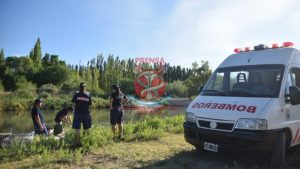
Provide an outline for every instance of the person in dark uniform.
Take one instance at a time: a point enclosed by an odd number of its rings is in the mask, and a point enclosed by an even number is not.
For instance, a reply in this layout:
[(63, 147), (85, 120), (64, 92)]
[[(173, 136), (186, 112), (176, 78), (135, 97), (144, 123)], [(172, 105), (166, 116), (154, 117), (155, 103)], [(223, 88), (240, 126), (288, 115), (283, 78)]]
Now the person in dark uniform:
[(72, 112), (73, 112), (73, 107), (71, 106), (64, 108), (58, 112), (54, 120), (56, 124), (55, 123), (54, 131), (54, 135), (58, 135), (62, 133), (63, 133), (63, 123), (62, 125), (63, 121), (65, 123), (69, 123), (71, 122), (69, 114)]
[(72, 99), (72, 103), (76, 105), (75, 106), (74, 116), (72, 128), (76, 130), (76, 135), (75, 146), (82, 146), (80, 138), (80, 134), (81, 124), (83, 125), (84, 132), (84, 136), (88, 134), (88, 129), (92, 128), (91, 127), (91, 117), (89, 109), (89, 107), (92, 103), (92, 100), (90, 94), (85, 91), (86, 89), (86, 84), (84, 83), (80, 83), (79, 92), (76, 92)]
[(31, 111), (31, 115), (34, 127), (35, 135), (39, 135), (43, 134), (48, 135), (48, 132), (46, 126), (45, 119), (41, 111), (42, 104), (42, 100), (40, 99), (36, 99), (34, 102), (34, 104)]
[(120, 88), (117, 84), (113, 84), (112, 87), (112, 93), (110, 99), (110, 122), (112, 126), (112, 130), (114, 135), (114, 138), (116, 138), (116, 132), (117, 128), (116, 125), (118, 125), (118, 137), (119, 139), (123, 139), (123, 126), (122, 122), (124, 113), (124, 109), (122, 103), (123, 101), (127, 101), (127, 97), (121, 92)]

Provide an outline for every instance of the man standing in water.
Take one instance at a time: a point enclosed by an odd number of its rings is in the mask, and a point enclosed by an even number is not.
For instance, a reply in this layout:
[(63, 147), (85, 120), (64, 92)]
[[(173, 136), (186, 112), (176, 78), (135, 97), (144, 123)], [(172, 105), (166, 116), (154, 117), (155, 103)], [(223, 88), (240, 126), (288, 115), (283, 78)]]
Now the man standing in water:
[(34, 102), (34, 104), (32, 108), (31, 114), (33, 122), (34, 127), (35, 135), (45, 134), (48, 135), (48, 132), (45, 124), (45, 120), (43, 115), (41, 111), (42, 104), (42, 100), (40, 99), (36, 99)]
[(85, 91), (86, 85), (85, 83), (80, 83), (79, 92), (76, 92), (72, 99), (72, 103), (75, 104), (75, 110), (74, 115), (73, 124), (72, 128), (76, 130), (76, 138), (74, 146), (77, 147), (83, 146), (82, 145), (80, 138), (80, 134), (81, 124), (82, 123), (84, 131), (84, 135), (87, 135), (88, 133), (88, 129), (92, 128), (91, 127), (91, 117), (89, 109), (89, 107), (92, 103), (92, 101), (90, 95)]

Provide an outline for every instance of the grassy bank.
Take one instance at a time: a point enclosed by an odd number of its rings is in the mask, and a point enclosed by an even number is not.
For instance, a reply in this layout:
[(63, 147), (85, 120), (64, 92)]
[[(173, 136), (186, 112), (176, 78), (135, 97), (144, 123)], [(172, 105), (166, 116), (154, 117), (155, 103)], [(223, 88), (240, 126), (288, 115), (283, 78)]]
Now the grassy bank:
[[(0, 155), (0, 162), (10, 162), (22, 160), (31, 156), (39, 155), (43, 161), (48, 161), (46, 160), (53, 157), (59, 157), (62, 159), (68, 159), (72, 161), (78, 159), (92, 150), (103, 147), (103, 146), (114, 143), (112, 133), (109, 127), (99, 126), (94, 126), (90, 131), (90, 135), (82, 138), (83, 147), (76, 149), (72, 148), (74, 137), (74, 132), (68, 128), (64, 140), (55, 140), (54, 137), (47, 138), (41, 137), (36, 137), (32, 143), (20, 143), (16, 142), (11, 145), (12, 146), (1, 148)], [(125, 125), (125, 142), (142, 141), (156, 139), (156, 140), (164, 136), (168, 133), (182, 133), (183, 129), (182, 124), (185, 118), (181, 115), (179, 116), (168, 117), (162, 118), (155, 116), (147, 116), (144, 120), (137, 122), (130, 122)]]
[[(224, 153), (198, 152), (190, 144), (186, 143), (183, 137), (183, 131), (182, 122), (185, 120), (183, 115), (162, 118), (155, 116), (150, 116), (139, 122), (130, 122), (125, 125), (125, 141), (112, 140), (112, 134), (109, 127), (97, 126), (93, 127), (89, 136), (83, 138), (83, 148), (74, 149), (71, 147), (74, 136), (72, 131), (68, 130), (65, 140), (58, 141), (52, 138), (48, 139), (40, 138), (36, 138), (32, 144), (20, 144), (16, 143), (10, 147), (0, 149), (0, 168), (73, 168), (102, 168), (106, 169), (111, 168), (142, 168), (146, 169), (183, 168), (191, 169), (195, 168), (216, 169), (264, 169), (268, 166), (264, 163), (265, 159), (257, 159), (257, 155), (249, 155), (245, 153), (228, 152)], [(298, 169), (300, 166), (299, 159), (300, 147), (297, 147), (287, 152), (286, 164), (281, 168)]]
[[(93, 149), (83, 155), (81, 150), (68, 152), (62, 150), (53, 152), (51, 156), (39, 155), (30, 156), (22, 160), (18, 160), (0, 163), (0, 168), (10, 169), (25, 168), (43, 168), (47, 169), (52, 168), (64, 168), (77, 169), (88, 168), (111, 169), (121, 168), (124, 169), (132, 168), (151, 169), (193, 169), (197, 168), (202, 169), (265, 169), (267, 168), (266, 164), (259, 163), (255, 158), (242, 154), (233, 154), (231, 153), (221, 154), (206, 152), (197, 152), (194, 147), (187, 143), (185, 141), (182, 134), (174, 134), (166, 133), (166, 135), (159, 139), (153, 139), (145, 141), (118, 142), (114, 142), (98, 148)], [(299, 155), (300, 149), (299, 148), (288, 151), (287, 163), (280, 169), (299, 169)]]

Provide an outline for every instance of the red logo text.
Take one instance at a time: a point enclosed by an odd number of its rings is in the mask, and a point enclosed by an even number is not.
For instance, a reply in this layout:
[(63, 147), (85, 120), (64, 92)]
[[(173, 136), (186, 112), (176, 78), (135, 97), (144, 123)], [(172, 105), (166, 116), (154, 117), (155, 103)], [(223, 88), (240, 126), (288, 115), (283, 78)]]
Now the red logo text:
[(234, 111), (247, 112), (251, 113), (255, 113), (256, 111), (256, 106), (239, 105), (235, 104), (230, 104), (214, 103), (193, 103), (195, 104), (191, 107), (194, 108), (211, 109), (229, 110)]

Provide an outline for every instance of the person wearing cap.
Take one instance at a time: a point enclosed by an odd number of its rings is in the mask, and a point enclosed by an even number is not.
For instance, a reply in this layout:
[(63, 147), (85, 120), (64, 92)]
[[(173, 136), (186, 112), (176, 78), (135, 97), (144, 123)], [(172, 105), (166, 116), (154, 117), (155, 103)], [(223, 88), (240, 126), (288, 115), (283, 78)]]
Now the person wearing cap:
[(91, 117), (89, 109), (89, 107), (92, 103), (92, 100), (89, 94), (89, 93), (86, 92), (86, 84), (84, 83), (80, 83), (79, 92), (76, 92), (72, 99), (72, 102), (75, 106), (74, 116), (72, 128), (76, 130), (75, 137), (76, 135), (75, 146), (82, 146), (80, 138), (80, 134), (81, 124), (83, 125), (84, 133), (85, 135), (88, 134), (88, 129), (92, 128), (91, 127), (92, 122), (91, 121)]
[(42, 100), (40, 99), (36, 99), (34, 102), (34, 104), (32, 108), (31, 113), (32, 118), (34, 127), (35, 135), (45, 134), (48, 135), (48, 133), (45, 122), (45, 119), (41, 111), (42, 104)]
[(123, 101), (127, 101), (127, 97), (121, 92), (120, 88), (117, 84), (113, 84), (112, 87), (112, 93), (110, 99), (110, 122), (112, 126), (112, 130), (114, 135), (114, 140), (116, 137), (116, 132), (117, 128), (116, 125), (118, 125), (118, 137), (119, 139), (123, 139), (123, 126), (122, 122), (124, 113), (124, 109), (122, 103)]

